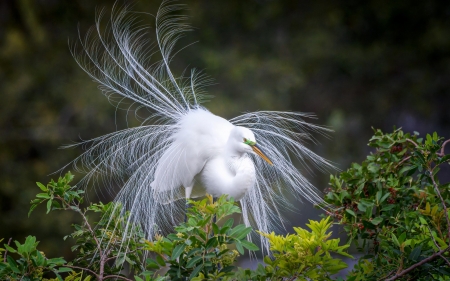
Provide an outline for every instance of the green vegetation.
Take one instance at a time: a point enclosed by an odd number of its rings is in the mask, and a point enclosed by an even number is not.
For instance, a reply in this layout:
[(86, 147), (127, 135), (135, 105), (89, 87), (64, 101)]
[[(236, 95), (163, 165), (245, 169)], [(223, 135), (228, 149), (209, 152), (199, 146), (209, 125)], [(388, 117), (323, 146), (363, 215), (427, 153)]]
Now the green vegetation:
[(450, 155), (445, 155), (443, 141), (437, 134), (427, 135), (425, 139), (419, 138), (417, 133), (410, 135), (399, 129), (390, 134), (385, 134), (375, 129), (375, 134), (368, 144), (376, 150), (360, 164), (355, 163), (338, 177), (332, 176), (330, 180), (331, 186), (326, 197), (327, 202), (337, 207), (331, 213), (344, 228), (350, 239), (358, 245), (358, 249), (365, 254), (351, 274), (348, 280), (417, 280), (450, 280), (450, 223), (449, 219), (450, 193), (450, 183), (440, 183), (439, 172), (442, 166), (449, 164)]
[[(366, 280), (450, 280), (450, 209), (450, 183), (441, 183), (439, 171), (450, 163), (450, 155), (446, 155), (444, 150), (447, 143), (435, 133), (419, 139), (418, 133), (411, 135), (398, 129), (388, 135), (377, 129), (368, 144), (375, 149), (361, 164), (354, 164), (338, 176), (331, 176), (329, 188), (325, 197), (328, 216), (319, 221), (311, 221), (307, 226), (309, 230), (297, 227), (294, 234), (282, 235), (258, 232), (260, 238), (269, 243), (271, 254), (264, 257), (264, 264), (259, 264), (256, 270), (238, 268), (235, 261), (247, 250), (254, 253), (259, 252), (259, 248), (249, 240), (252, 229), (242, 224), (235, 225), (231, 215), (241, 212), (237, 203), (223, 196), (214, 201), (210, 195), (199, 201), (189, 201), (187, 220), (174, 228), (175, 232), (165, 236), (157, 235), (152, 242), (146, 239), (143, 231), (135, 224), (131, 233), (126, 231), (129, 213), (123, 213), (121, 206), (116, 203), (92, 203), (82, 208), (84, 192), (68, 185), (74, 177), (69, 173), (46, 185), (37, 183), (41, 191), (31, 203), (30, 213), (40, 204), (45, 205), (47, 213), (57, 210), (76, 212), (81, 218), (83, 223), (73, 225), (74, 232), (65, 236), (75, 243), (71, 250), (77, 253), (76, 258), (68, 262), (62, 258), (49, 258), (37, 249), (36, 237), (28, 236), (23, 244), (14, 240), (15, 248), (10, 241), (0, 248), (0, 280), (54, 280), (81, 281), (114, 279), (119, 280), (155, 281), (170, 280), (225, 280), (334, 280), (333, 275), (348, 267), (341, 257), (353, 258), (347, 251), (352, 242), (363, 255), (355, 267), (343, 280), (353, 281)], [(332, 239), (330, 230), (333, 220), (341, 226), (349, 238), (347, 244), (342, 244), (339, 239)], [(97, 215), (99, 219), (95, 223), (88, 217)]]

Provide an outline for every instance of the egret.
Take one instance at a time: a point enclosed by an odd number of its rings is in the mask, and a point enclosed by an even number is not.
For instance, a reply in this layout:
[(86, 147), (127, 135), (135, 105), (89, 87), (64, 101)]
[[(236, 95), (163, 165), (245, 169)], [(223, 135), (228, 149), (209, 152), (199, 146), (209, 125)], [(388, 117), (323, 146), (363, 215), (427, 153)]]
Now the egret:
[(169, 231), (185, 211), (184, 198), (194, 198), (209, 193), (216, 197), (226, 193), (240, 202), (244, 223), (264, 232), (269, 232), (284, 225), (279, 209), (291, 206), (285, 196), (298, 201), (304, 198), (313, 203), (321, 203), (322, 199), (318, 191), (295, 166), (296, 161), (308, 169), (311, 164), (321, 170), (331, 168), (333, 164), (306, 148), (304, 140), (313, 140), (312, 132), (326, 133), (329, 129), (304, 121), (314, 115), (294, 112), (262, 111), (247, 113), (228, 120), (211, 113), (201, 103), (207, 98), (203, 88), (212, 82), (204, 73), (194, 70), (188, 75), (175, 76), (170, 68), (176, 42), (187, 31), (191, 29), (185, 22), (185, 16), (174, 13), (183, 7), (164, 0), (155, 17), (155, 41), (148, 41), (149, 29), (137, 19), (137, 14), (130, 11), (127, 7), (113, 9), (105, 32), (100, 26), (103, 13), (98, 14), (95, 27), (83, 38), (79, 37), (79, 46), (71, 49), (76, 61), (91, 78), (100, 84), (100, 88), (110, 101), (120, 108), (124, 99), (150, 111), (150, 116), (143, 120), (140, 126), (125, 129), (69, 146), (88, 145), (87, 150), (72, 162), (76, 170), (87, 173), (80, 184), (107, 182), (106, 186), (121, 186), (114, 199), (131, 214), (128, 219), (129, 232), (137, 224), (145, 230), (150, 240), (157, 231)]

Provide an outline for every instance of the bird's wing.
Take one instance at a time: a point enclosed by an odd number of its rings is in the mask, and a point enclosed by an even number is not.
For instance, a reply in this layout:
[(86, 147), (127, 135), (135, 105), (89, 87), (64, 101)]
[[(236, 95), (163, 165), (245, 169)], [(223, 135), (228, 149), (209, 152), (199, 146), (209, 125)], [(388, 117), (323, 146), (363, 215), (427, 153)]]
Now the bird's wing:
[(182, 118), (177, 125), (178, 131), (171, 137), (172, 143), (165, 151), (159, 160), (155, 172), (154, 180), (151, 185), (154, 191), (159, 192), (164, 192), (176, 189), (181, 186), (190, 187), (194, 186), (194, 178), (201, 171), (208, 160), (220, 153), (223, 149), (233, 125), (226, 120), (211, 113), (205, 109), (199, 109), (191, 111)]
[(176, 140), (168, 147), (158, 162), (155, 172), (154, 180), (151, 184), (152, 189), (156, 192), (163, 192), (176, 189), (181, 186), (188, 187), (192, 187), (194, 184), (194, 178), (202, 169), (206, 162), (206, 157), (203, 156), (199, 147), (194, 145), (187, 144), (181, 140)]

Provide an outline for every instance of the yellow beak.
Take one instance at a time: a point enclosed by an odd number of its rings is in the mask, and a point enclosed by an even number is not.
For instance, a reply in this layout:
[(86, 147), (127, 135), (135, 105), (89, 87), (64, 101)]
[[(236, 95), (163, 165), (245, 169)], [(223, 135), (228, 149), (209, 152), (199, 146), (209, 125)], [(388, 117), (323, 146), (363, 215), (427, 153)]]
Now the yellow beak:
[(253, 151), (268, 163), (271, 165), (273, 165), (272, 161), (255, 145), (251, 146)]

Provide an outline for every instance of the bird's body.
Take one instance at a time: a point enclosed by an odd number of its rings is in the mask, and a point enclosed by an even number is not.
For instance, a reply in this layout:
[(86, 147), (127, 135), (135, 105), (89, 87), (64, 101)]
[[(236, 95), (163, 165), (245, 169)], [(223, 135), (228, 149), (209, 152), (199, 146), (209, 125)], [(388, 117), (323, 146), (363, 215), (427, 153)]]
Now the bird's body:
[[(312, 139), (310, 131), (321, 132), (328, 130), (304, 121), (310, 115), (296, 112), (262, 111), (247, 113), (228, 120), (213, 114), (201, 105), (203, 97), (201, 88), (210, 82), (205, 76), (193, 71), (189, 77), (175, 77), (169, 66), (175, 41), (189, 28), (181, 22), (183, 16), (174, 16), (170, 13), (179, 9), (179, 5), (166, 5), (169, 1), (164, 1), (156, 17), (156, 39), (154, 45), (145, 40), (148, 30), (139, 26), (133, 14), (125, 9), (113, 11), (109, 25), (111, 33), (104, 35), (98, 23), (96, 30), (81, 41), (81, 52), (72, 51), (76, 60), (92, 79), (100, 84), (105, 95), (113, 102), (118, 95), (118, 107), (125, 98), (152, 112), (151, 116), (144, 120), (140, 126), (115, 132), (81, 143), (91, 147), (73, 162), (74, 168), (87, 174), (80, 184), (97, 183), (102, 179), (110, 186), (121, 186), (114, 199), (131, 214), (128, 218), (129, 232), (137, 224), (147, 232), (148, 239), (152, 239), (156, 231), (170, 230), (185, 210), (183, 197), (196, 197), (209, 193), (217, 197), (225, 193), (240, 201), (244, 223), (264, 232), (269, 232), (283, 223), (278, 209), (291, 205), (282, 195), (288, 193), (291, 200), (304, 198), (313, 203), (321, 203), (322, 199), (317, 191), (294, 165), (294, 161), (308, 167), (310, 163), (321, 169), (333, 166), (329, 162), (312, 152), (303, 145), (303, 140)], [(148, 50), (156, 46), (161, 55), (160, 63), (153, 63), (151, 56), (156, 53)]]
[[(166, 192), (182, 186), (185, 188), (185, 198), (203, 196), (207, 193), (217, 197), (223, 194), (227, 194), (238, 200), (242, 199), (248, 189), (254, 186), (256, 176), (253, 162), (248, 158), (247, 154), (252, 149), (245, 150), (245, 145), (239, 150), (239, 145), (245, 137), (254, 142), (254, 134), (249, 130), (241, 127), (235, 126), (225, 119), (215, 115), (204, 109), (200, 108), (191, 111), (182, 117), (177, 123), (178, 131), (172, 137), (174, 141), (162, 156), (158, 162), (151, 187), (156, 192)], [(200, 181), (202, 185), (194, 189), (196, 181)], [(168, 183), (167, 178), (172, 180)]]

